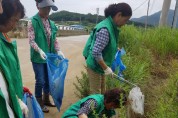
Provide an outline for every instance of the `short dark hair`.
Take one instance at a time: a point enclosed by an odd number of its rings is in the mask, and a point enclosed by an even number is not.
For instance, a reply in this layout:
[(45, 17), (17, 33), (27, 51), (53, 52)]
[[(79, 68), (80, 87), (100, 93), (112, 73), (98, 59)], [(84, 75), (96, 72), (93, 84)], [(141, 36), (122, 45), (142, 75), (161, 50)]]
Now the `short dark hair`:
[(119, 3), (117, 4), (110, 4), (106, 9), (105, 7), (104, 14), (105, 12), (105, 17), (111, 16), (112, 18), (119, 12), (123, 13), (122, 14), (122, 16), (132, 16), (132, 10), (130, 6), (126, 3)]
[(34, 0), (38, 3), (39, 3), (43, 1), (44, 0)]
[(122, 105), (125, 105), (127, 101), (126, 94), (124, 90), (119, 88), (116, 88), (109, 90), (105, 92), (104, 97), (105, 102), (108, 103), (114, 102), (117, 107), (118, 105), (118, 109), (122, 103)]
[(2, 3), (3, 12), (4, 13), (0, 14), (0, 25), (4, 25), (8, 23), (11, 18), (12, 17), (18, 13), (20, 13), (21, 16), (19, 17), (22, 18), (25, 16), (25, 11), (24, 7), (19, 0), (3, 0)]
[[(38, 3), (39, 3), (43, 1), (44, 0), (34, 0)], [(51, 1), (56, 2), (54, 0)]]

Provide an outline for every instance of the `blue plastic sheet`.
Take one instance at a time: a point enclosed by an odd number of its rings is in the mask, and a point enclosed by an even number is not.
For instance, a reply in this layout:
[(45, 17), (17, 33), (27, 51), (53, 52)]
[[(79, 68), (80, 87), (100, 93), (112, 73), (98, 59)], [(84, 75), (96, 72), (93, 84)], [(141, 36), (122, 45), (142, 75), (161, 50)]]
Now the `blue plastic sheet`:
[(27, 94), (29, 93), (24, 93), (24, 96), (23, 101), (27, 106), (29, 111), (28, 116), (28, 118), (44, 118), (44, 115), (42, 110), (40, 106), (36, 100), (36, 98), (31, 95)]
[(64, 91), (64, 85), (65, 77), (67, 72), (68, 66), (68, 60), (66, 59), (64, 59), (60, 56), (56, 54), (47, 53), (46, 56), (47, 54), (47, 63), (48, 73), (49, 83), (50, 93), (59, 112), (60, 110), (60, 108), (62, 104), (63, 95)]
[(126, 53), (123, 47), (121, 50), (118, 50), (115, 56), (115, 59), (112, 64), (111, 68), (114, 73), (117, 69), (119, 66), (118, 76), (123, 76), (122, 73), (126, 68), (126, 67), (123, 63), (121, 57), (123, 55)]

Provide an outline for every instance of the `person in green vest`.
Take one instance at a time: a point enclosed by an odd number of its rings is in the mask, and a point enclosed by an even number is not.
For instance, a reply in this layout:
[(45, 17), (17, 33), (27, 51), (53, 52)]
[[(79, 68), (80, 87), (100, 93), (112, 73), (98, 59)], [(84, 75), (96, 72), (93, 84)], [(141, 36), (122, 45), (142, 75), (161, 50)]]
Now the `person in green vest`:
[(124, 90), (119, 88), (116, 88), (109, 90), (104, 93), (104, 95), (100, 94), (94, 94), (84, 98), (80, 100), (72, 105), (63, 113), (62, 118), (101, 118), (105, 116), (107, 118), (109, 118), (115, 115), (115, 113), (114, 109), (122, 107), (120, 106), (122, 105), (126, 105), (127, 101), (126, 95)]
[[(59, 47), (58, 41), (56, 38), (56, 34), (58, 30), (54, 22), (49, 19), (48, 17), (51, 9), (54, 11), (56, 11), (59, 9), (53, 4), (55, 3), (51, 0), (35, 0), (36, 2), (37, 7), (39, 11), (36, 15), (32, 17), (30, 21), (28, 23), (28, 35), (30, 46), (30, 55), (33, 68), (35, 75), (36, 82), (35, 85), (35, 96), (43, 111), (43, 112), (48, 113), (49, 111), (49, 109), (45, 106), (55, 107), (54, 103), (51, 102), (49, 98), (49, 83), (48, 79), (47, 67), (46, 58), (47, 58), (45, 53), (57, 53), (57, 54), (62, 56), (65, 58), (63, 53), (62, 52)], [(42, 93), (43, 91), (43, 95), (42, 97)]]
[(28, 109), (26, 105), (22, 102), (23, 94), (23, 90), (21, 73), (18, 56), (17, 53), (17, 48), (16, 41), (12, 41), (6, 34), (14, 28), (19, 20), (20, 19), (24, 17), (25, 13), (23, 5), (17, 0), (11, 1), (13, 0), (3, 0), (2, 3), (2, 7), (3, 11), (1, 11), (0, 18), (0, 112), (1, 118), (23, 118), (23, 114), (24, 114), (26, 118), (28, 114)]
[(124, 25), (125, 25), (132, 15), (132, 10), (130, 6), (126, 3), (120, 3), (116, 4), (112, 4), (108, 6), (105, 10), (105, 15), (106, 19), (105, 19), (98, 24), (96, 25), (87, 42), (85, 46), (83, 51), (83, 55), (86, 59), (87, 71), (89, 78), (90, 92), (93, 93), (104, 93), (105, 89), (105, 76), (108, 75), (112, 75), (113, 73), (114, 72), (110, 68), (115, 57), (115, 55), (118, 49), (118, 48), (119, 28)]

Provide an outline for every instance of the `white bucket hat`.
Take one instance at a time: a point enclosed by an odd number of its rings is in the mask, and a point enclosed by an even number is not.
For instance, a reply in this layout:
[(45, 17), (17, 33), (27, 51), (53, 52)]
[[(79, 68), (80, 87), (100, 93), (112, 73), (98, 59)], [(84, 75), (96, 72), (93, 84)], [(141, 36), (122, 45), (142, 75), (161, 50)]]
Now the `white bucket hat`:
[(38, 3), (38, 7), (41, 8), (47, 7), (50, 6), (51, 7), (53, 11), (57, 11), (58, 10), (57, 6), (55, 6), (54, 2), (51, 0), (42, 0), (42, 2)]

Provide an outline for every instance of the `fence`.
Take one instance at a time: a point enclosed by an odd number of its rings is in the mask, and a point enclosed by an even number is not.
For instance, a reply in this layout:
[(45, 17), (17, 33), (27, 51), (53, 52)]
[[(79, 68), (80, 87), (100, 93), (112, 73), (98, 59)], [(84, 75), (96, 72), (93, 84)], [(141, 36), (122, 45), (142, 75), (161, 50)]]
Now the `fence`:
[[(59, 31), (58, 29), (57, 36), (68, 36), (81, 35), (85, 35), (89, 34), (88, 31), (84, 30), (71, 28), (67, 27), (61, 27), (63, 28), (59, 27), (61, 28), (58, 27)], [(19, 26), (17, 27), (8, 33), (8, 36), (12, 38), (27, 38), (28, 36), (27, 27), (25, 26)]]

